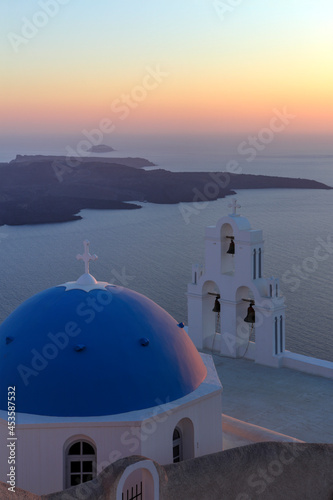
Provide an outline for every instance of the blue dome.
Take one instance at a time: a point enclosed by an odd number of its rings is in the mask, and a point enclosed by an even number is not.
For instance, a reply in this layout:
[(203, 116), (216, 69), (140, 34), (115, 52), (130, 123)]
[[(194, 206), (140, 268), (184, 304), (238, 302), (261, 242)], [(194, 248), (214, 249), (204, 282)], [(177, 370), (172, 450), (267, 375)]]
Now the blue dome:
[(98, 285), (87, 291), (77, 288), (69, 288), (64, 285), (46, 290), (25, 301), (0, 326), (0, 409), (7, 411), (8, 386), (16, 386), (16, 411), (31, 414), (65, 417), (98, 416), (115, 414), (152, 407), (178, 399), (190, 393), (198, 387), (206, 376), (206, 369), (198, 352), (187, 334), (168, 313), (145, 296), (124, 288), (105, 284), (104, 288)]

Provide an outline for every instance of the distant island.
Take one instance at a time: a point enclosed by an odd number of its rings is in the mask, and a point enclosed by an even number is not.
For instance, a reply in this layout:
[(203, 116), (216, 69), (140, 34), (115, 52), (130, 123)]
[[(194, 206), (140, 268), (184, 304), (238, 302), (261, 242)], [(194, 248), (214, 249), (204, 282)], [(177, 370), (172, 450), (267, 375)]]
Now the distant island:
[(172, 172), (162, 169), (144, 170), (144, 166), (155, 166), (144, 158), (90, 158), (35, 155), (37, 156), (17, 155), (16, 159), (8, 163), (0, 163), (0, 225), (16, 225), (64, 222), (82, 219), (80, 211), (84, 209), (138, 209), (142, 206), (132, 201), (160, 204), (169, 204), (211, 201), (234, 194), (236, 189), (266, 189), (270, 188), (315, 189), (333, 189), (327, 185), (313, 180), (220, 172)]
[(114, 150), (112, 147), (102, 144), (98, 145), (94, 145), (90, 148), (86, 151), (88, 152), (99, 153), (104, 153), (113, 152)]
[[(136, 157), (115, 157), (111, 158), (97, 157), (71, 157), (52, 155), (21, 155), (17, 154), (15, 159), (9, 162), (9, 165), (17, 164), (30, 164), (36, 162), (47, 162), (51, 161), (62, 163), (70, 168), (77, 167), (83, 163), (100, 162), (107, 164), (121, 164), (135, 168), (154, 167), (156, 165), (148, 160)], [(0, 166), (4, 166), (8, 165), (7, 163), (0, 163)]]

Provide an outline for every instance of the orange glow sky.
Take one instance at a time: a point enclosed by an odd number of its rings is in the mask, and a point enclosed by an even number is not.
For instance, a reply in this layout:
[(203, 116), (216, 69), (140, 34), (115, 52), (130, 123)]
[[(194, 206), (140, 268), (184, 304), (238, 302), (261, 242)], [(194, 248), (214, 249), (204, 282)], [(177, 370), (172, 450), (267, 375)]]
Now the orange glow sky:
[[(6, 3), (1, 21), (1, 59), (3, 63), (0, 100), (1, 132), (6, 134), (45, 133), (79, 133), (84, 128), (95, 127), (104, 119), (111, 119), (119, 133), (174, 132), (213, 134), (249, 132), (269, 123), (274, 109), (286, 108), (296, 116), (287, 132), (317, 134), (331, 132), (333, 123), (333, 70), (331, 56), (333, 52), (333, 31), (331, 27), (333, 4), (330, 0), (268, 2), (264, 0), (245, 1), (223, 13), (219, 5), (230, 3), (205, 0), (156, 0), (111, 2), (107, 0), (96, 2), (71, 0), (61, 5), (53, 0), (57, 12), (50, 18), (41, 7), (42, 2), (18, 0)], [(166, 73), (155, 87), (140, 91), (149, 69), (157, 67)], [(37, 29), (31, 38), (26, 38), (27, 23), (46, 23)], [(130, 105), (123, 102), (128, 95), (132, 96)], [(120, 102), (128, 111), (119, 111)], [(153, 80), (149, 78), (149, 86), (153, 87)]]

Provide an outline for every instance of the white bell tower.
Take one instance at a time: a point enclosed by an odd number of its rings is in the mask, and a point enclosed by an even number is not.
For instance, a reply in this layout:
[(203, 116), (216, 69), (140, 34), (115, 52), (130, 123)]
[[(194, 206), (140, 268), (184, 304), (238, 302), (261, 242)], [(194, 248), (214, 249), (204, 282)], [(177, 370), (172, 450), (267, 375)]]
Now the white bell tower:
[[(192, 272), (192, 283), (188, 285), (188, 321), (189, 335), (197, 348), (213, 351), (229, 357), (251, 359), (261, 364), (278, 367), (282, 364), (283, 353), (285, 349), (285, 310), (284, 299), (280, 294), (278, 278), (263, 278), (264, 244), (262, 230), (252, 230), (248, 220), (236, 213), (239, 207), (235, 198), (230, 205), (232, 213), (220, 219), (215, 226), (207, 226), (205, 237), (205, 266), (194, 265)], [(254, 319), (248, 307), (253, 307), (255, 314)]]

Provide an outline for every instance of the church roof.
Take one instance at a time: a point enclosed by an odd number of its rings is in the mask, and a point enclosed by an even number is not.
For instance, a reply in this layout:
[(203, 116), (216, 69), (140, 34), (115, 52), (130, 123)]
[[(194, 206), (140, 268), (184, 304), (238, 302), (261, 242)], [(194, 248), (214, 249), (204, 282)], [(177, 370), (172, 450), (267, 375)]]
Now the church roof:
[(77, 282), (50, 288), (32, 297), (19, 306), (0, 326), (0, 409), (7, 410), (8, 387), (16, 387), (16, 412), (62, 417), (111, 415), (158, 406), (185, 396), (196, 389), (206, 377), (206, 369), (197, 350), (184, 329), (163, 309), (145, 296), (125, 288), (96, 281), (89, 273), (85, 273)]

